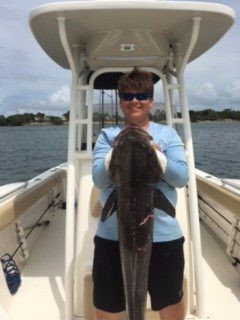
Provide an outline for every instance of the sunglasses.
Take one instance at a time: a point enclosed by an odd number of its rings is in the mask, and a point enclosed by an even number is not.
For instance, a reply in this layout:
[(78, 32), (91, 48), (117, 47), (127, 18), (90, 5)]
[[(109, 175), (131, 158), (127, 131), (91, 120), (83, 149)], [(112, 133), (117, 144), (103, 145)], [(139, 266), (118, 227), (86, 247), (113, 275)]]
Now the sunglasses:
[(131, 101), (135, 98), (134, 97), (139, 101), (143, 101), (148, 99), (149, 97), (148, 93), (144, 93), (145, 92), (141, 93), (122, 93), (119, 97), (125, 101)]

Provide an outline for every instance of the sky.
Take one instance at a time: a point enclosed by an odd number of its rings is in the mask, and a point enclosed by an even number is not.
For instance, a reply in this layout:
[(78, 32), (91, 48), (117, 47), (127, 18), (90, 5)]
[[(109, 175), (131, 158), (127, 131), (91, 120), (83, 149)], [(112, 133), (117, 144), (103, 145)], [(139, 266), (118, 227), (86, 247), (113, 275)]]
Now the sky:
[[(62, 69), (45, 54), (35, 40), (28, 25), (29, 12), (39, 5), (56, 1), (34, 0), (0, 0), (0, 115), (8, 116), (12, 114), (30, 112), (34, 113), (41, 112), (50, 115), (61, 115), (68, 110), (69, 102), (69, 86), (71, 82), (71, 75), (69, 70)], [(230, 108), (240, 111), (240, 0), (226, 0), (206, 1), (201, 2), (216, 2), (228, 5), (236, 11), (236, 23), (221, 40), (210, 50), (187, 66), (186, 75), (186, 84), (190, 109), (198, 110), (208, 108), (219, 110)], [(99, 98), (95, 95), (96, 104)]]

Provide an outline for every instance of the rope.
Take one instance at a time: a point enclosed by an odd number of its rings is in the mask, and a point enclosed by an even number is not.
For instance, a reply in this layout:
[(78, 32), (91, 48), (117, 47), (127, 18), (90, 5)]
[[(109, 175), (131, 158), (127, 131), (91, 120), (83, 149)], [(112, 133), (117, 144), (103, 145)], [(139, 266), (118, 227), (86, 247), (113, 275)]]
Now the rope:
[[(21, 247), (21, 242), (20, 244), (13, 253), (12, 255), (8, 253), (3, 254), (0, 259), (4, 273), (4, 274), (8, 288), (11, 294), (14, 295), (18, 290), (21, 284), (21, 276), (20, 271), (13, 258), (17, 252)], [(55, 203), (54, 199), (48, 206), (40, 217), (36, 222), (31, 228), (29, 232), (27, 234), (25, 238), (28, 238), (29, 236), (32, 232), (39, 224), (39, 222), (42, 218), (47, 212)], [(60, 193), (58, 193), (55, 198), (56, 200), (60, 195)]]

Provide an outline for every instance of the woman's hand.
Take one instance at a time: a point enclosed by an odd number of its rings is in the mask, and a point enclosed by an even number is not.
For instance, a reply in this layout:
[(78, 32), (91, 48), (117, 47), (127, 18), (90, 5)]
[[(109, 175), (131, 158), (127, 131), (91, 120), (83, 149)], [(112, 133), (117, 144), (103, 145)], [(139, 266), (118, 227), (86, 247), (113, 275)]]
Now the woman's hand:
[(162, 170), (163, 174), (165, 173), (167, 165), (167, 159), (165, 155), (161, 152), (161, 149), (156, 143), (152, 142), (152, 144), (151, 144), (156, 153), (158, 160), (158, 162)]

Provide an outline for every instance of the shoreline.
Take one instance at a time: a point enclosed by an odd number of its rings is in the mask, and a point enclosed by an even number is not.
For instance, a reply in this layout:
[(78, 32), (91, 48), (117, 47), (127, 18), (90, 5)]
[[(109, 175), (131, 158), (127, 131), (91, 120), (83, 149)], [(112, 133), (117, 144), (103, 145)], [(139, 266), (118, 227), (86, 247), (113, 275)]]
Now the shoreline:
[(239, 122), (240, 124), (240, 120), (226, 119), (224, 120), (203, 120), (195, 121), (191, 121), (191, 123), (234, 123)]
[[(39, 123), (33, 123), (35, 122), (27, 124), (19, 125), (20, 126), (16, 125), (0, 126), (1, 127), (27, 127), (44, 126), (68, 126), (69, 122), (65, 122), (62, 124), (55, 124), (47, 122)], [(212, 120), (214, 121), (208, 120), (192, 121), (189, 123), (193, 124), (212, 123), (240, 123), (240, 120), (226, 119), (224, 120)], [(115, 126), (115, 123), (112, 123), (112, 121), (105, 121), (105, 124), (110, 125), (108, 124)], [(99, 122), (95, 121), (93, 121), (93, 125), (99, 125)], [(167, 121), (159, 121), (158, 123), (164, 124)], [(121, 122), (121, 121), (117, 124), (122, 124), (125, 122)]]

